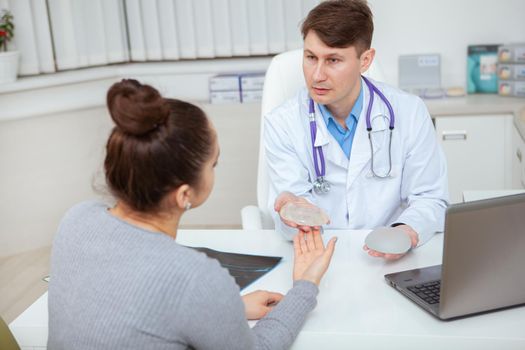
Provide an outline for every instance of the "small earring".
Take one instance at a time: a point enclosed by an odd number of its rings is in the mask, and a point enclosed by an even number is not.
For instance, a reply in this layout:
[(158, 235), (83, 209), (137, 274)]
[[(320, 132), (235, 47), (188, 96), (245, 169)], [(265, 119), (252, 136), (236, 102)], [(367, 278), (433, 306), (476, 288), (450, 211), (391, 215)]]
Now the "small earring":
[(189, 202), (187, 202), (184, 207), (185, 211), (189, 211), (187, 210), (191, 209), (191, 203)]

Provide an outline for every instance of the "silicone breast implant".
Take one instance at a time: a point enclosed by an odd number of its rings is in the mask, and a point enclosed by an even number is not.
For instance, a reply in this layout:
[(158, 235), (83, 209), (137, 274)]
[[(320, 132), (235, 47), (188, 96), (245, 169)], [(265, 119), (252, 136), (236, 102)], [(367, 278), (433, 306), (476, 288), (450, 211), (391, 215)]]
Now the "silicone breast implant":
[(328, 215), (323, 211), (312, 204), (299, 202), (287, 202), (281, 209), (280, 213), (281, 217), (289, 221), (294, 222), (299, 225), (310, 226), (320, 226), (328, 223), (329, 219)]
[(401, 229), (393, 227), (378, 227), (370, 232), (365, 239), (365, 243), (369, 248), (379, 252), (390, 254), (405, 254), (411, 247), (411, 240), (407, 233), (406, 233)]

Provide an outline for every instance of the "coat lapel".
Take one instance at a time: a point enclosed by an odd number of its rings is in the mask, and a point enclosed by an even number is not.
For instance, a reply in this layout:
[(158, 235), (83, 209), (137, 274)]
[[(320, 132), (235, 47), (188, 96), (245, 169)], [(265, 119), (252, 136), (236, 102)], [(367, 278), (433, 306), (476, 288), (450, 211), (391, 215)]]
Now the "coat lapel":
[[(317, 105), (316, 106), (316, 112), (317, 134), (315, 146), (323, 146), (323, 151), (325, 155), (327, 161), (336, 164), (336, 165), (346, 169), (348, 166), (348, 160), (341, 147), (337, 141), (333, 137), (328, 130), (327, 126)], [(327, 176), (329, 173), (328, 166), (326, 170)]]

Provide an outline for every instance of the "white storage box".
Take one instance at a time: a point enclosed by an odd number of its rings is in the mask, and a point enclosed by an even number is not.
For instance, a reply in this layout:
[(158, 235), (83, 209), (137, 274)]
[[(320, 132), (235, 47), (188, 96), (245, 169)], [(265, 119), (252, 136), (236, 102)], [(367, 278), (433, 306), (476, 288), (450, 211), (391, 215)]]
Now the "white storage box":
[(498, 78), (501, 80), (525, 80), (525, 64), (503, 64), (499, 63), (498, 66)]
[(525, 97), (525, 81), (504, 81), (504, 80), (499, 82), (499, 87), (498, 91), (500, 95), (504, 96), (508, 96)]
[(210, 103), (215, 104), (240, 103), (241, 103), (241, 96), (239, 91), (210, 91)]

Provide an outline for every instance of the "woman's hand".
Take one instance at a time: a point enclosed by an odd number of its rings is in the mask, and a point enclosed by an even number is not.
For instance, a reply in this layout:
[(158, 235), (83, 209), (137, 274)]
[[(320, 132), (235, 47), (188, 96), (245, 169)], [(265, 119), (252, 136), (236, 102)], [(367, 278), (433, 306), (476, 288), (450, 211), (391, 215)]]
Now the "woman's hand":
[(283, 294), (260, 290), (241, 296), (245, 306), (245, 315), (248, 320), (255, 320), (259, 319), (263, 317), (283, 298)]
[(325, 248), (320, 232), (319, 228), (314, 228), (311, 233), (306, 233), (300, 230), (297, 235), (293, 238), (294, 250), (294, 262), (293, 277), (294, 281), (299, 280), (308, 280), (319, 286), (320, 281), (327, 269), (334, 251), (337, 238), (335, 236), (330, 240)]

